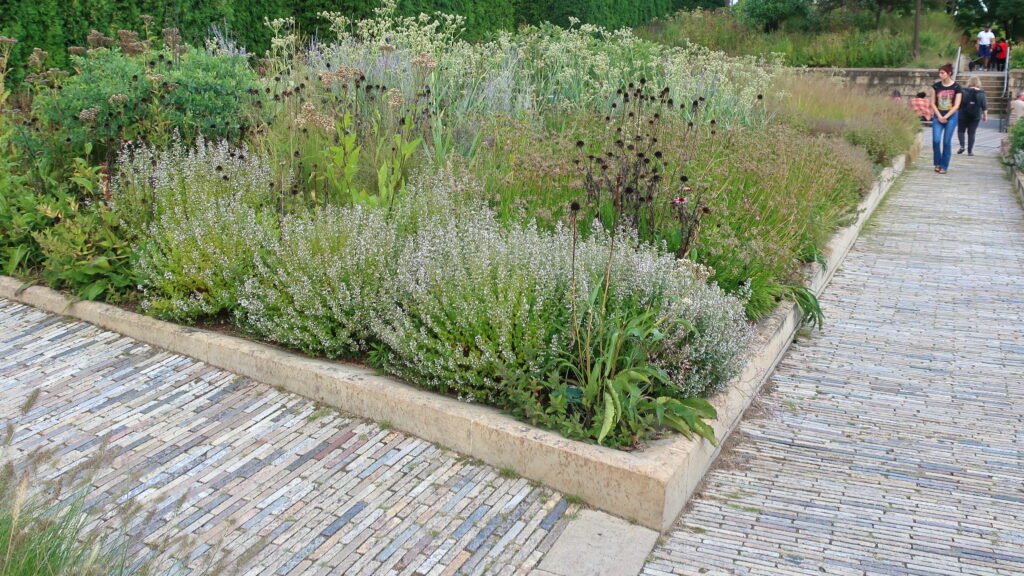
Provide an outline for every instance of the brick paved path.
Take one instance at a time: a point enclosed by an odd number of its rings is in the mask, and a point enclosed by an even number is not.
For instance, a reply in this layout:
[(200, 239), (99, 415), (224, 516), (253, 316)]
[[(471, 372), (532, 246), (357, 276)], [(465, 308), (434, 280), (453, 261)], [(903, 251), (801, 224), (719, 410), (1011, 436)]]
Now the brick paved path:
[[(52, 458), (42, 469), (55, 478), (96, 457), (102, 447), (108, 456), (94, 473), (87, 503), (96, 507), (105, 530), (125, 529), (137, 543), (133, 553), (177, 574), (380, 574), (529, 573), (577, 508), (554, 493), (416, 438), (320, 408), (308, 400), (264, 386), (182, 356), (159, 351), (125, 337), (0, 299), (0, 422), (12, 422), (17, 430), (7, 458), (24, 462), (25, 455), (49, 452)], [(22, 415), (22, 407), (36, 389), (40, 392), (33, 409)], [(143, 505), (140, 513), (128, 514), (129, 497)]]
[(796, 343), (777, 369), (758, 415), (747, 415), (733, 450), (705, 480), (706, 486), (651, 556), (643, 574), (852, 574), (1024, 574), (1024, 216), (995, 157), (996, 134), (984, 130), (975, 157), (955, 156), (948, 176), (932, 173), (930, 145), (871, 223), (824, 294), (825, 329)]

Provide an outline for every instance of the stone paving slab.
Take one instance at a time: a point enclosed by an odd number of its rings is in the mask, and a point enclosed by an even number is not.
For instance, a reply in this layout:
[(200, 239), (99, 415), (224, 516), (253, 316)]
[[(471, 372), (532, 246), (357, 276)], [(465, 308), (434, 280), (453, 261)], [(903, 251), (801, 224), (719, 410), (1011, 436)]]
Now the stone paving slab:
[[(308, 401), (179, 355), (163, 352), (123, 336), (0, 299), (0, 420), (13, 424), (16, 433), (5, 458), (20, 463), (30, 456), (48, 455), (41, 479), (67, 478), (83, 463), (100, 462), (89, 482), (86, 503), (96, 516), (91, 524), (109, 532), (125, 531), (134, 543), (131, 555), (177, 574), (529, 574), (579, 508), (553, 492), (419, 439), (323, 408)], [(33, 408), (23, 415), (22, 406), (37, 394)]]
[(670, 533), (657, 545), (643, 571), (646, 576), (715, 574), (984, 575), (1024, 575), (1024, 215), (995, 156), (999, 134), (982, 129), (974, 157), (954, 156), (949, 175), (933, 173), (929, 145), (866, 229), (823, 296), (826, 328), (799, 339), (778, 367), (757, 410), (743, 421), (732, 445)]

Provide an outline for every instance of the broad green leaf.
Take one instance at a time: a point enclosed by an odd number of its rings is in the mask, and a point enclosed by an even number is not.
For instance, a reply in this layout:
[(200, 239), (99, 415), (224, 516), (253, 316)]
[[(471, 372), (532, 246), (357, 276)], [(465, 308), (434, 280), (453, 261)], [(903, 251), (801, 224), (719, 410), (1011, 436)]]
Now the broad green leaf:
[(604, 397), (604, 416), (602, 426), (598, 438), (598, 442), (600, 445), (612, 428), (615, 420), (615, 409), (609, 393), (605, 392)]

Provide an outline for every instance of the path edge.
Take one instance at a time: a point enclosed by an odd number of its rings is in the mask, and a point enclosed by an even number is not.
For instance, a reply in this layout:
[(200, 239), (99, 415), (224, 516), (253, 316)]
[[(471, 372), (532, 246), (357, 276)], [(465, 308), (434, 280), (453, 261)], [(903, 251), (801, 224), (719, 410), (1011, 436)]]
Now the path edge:
[(1011, 167), (1012, 177), (1014, 183), (1014, 187), (1020, 203), (1024, 208), (1024, 172), (1023, 172), (1015, 167)]
[[(162, 321), (103, 303), (80, 301), (43, 286), (28, 286), (19, 279), (0, 275), (0, 297), (46, 311), (73, 318), (305, 397), (359, 417), (390, 424), (394, 428), (544, 484), (566, 494), (578, 497), (590, 505), (661, 533), (670, 528), (752, 400), (788, 348), (802, 320), (799, 308), (786, 301), (770, 316), (759, 323), (744, 372), (728, 384), (726, 390), (711, 399), (720, 416), (713, 423), (718, 446), (677, 436), (656, 442), (643, 451), (625, 452), (572, 440), (522, 422), (493, 408), (464, 402), (415, 387), (361, 366), (304, 356), (263, 343)], [(825, 250), (828, 266), (810, 265), (808, 287), (819, 295), (851, 248), (863, 226), (906, 165), (907, 155), (900, 155), (885, 169), (859, 206), (857, 222), (837, 232)], [(916, 140), (911, 156), (921, 144)]]

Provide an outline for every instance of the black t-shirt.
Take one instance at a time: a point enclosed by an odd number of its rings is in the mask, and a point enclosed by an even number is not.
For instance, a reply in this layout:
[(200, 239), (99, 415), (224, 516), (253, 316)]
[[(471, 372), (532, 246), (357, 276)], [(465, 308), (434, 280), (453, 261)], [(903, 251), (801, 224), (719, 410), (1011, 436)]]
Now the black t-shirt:
[(956, 82), (949, 86), (945, 86), (940, 82), (933, 83), (934, 99), (936, 107), (939, 111), (945, 113), (953, 108), (957, 94), (962, 94), (962, 87)]

